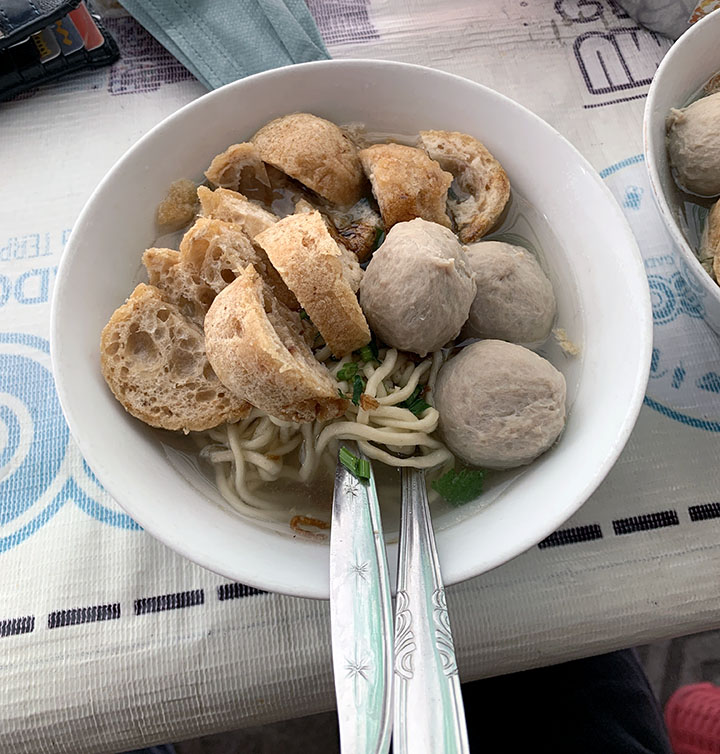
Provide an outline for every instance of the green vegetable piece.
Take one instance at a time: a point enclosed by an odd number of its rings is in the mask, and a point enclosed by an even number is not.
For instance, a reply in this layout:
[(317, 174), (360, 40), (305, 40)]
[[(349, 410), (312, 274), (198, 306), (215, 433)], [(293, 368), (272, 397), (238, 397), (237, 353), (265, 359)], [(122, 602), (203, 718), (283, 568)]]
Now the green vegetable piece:
[(357, 374), (358, 368), (358, 364), (355, 362), (348, 362), (338, 371), (337, 376), (338, 381), (346, 381), (351, 379)]
[(370, 479), (370, 464), (368, 460), (364, 458), (360, 458), (358, 459), (356, 476), (360, 479), (364, 481)]
[(344, 446), (339, 450), (339, 459), (342, 465), (354, 476), (362, 481), (367, 481), (370, 477), (370, 468), (369, 461), (364, 458), (360, 458), (356, 456)]
[(428, 408), (430, 408), (430, 404), (423, 400), (421, 396), (424, 392), (424, 388), (418, 385), (415, 389), (410, 397), (404, 401), (398, 404), (398, 406), (410, 410), (415, 416), (419, 416)]
[(310, 320), (309, 316), (305, 310), (304, 309), (300, 309), (299, 314), (301, 320)]
[(475, 470), (463, 469), (458, 472), (452, 469), (432, 483), (431, 487), (443, 497), (447, 502), (456, 507), (469, 502), (479, 496), (482, 492), (486, 471), (481, 469)]
[(366, 363), (379, 360), (379, 352), (376, 340), (373, 336), (368, 344), (354, 352), (359, 355), (361, 361)]
[(339, 455), (339, 461), (351, 474), (356, 475), (358, 458), (344, 446), (340, 448)]
[(405, 408), (409, 408), (410, 405), (419, 398), (422, 391), (421, 385), (418, 385), (413, 392), (409, 398), (399, 403), (398, 406)]
[(429, 404), (422, 399), (418, 399), (409, 406), (408, 408), (414, 415), (418, 417), (427, 409), (431, 407)]
[(366, 382), (363, 377), (358, 374), (354, 376), (353, 384), (352, 401), (355, 405), (359, 405), (360, 398), (364, 390)]

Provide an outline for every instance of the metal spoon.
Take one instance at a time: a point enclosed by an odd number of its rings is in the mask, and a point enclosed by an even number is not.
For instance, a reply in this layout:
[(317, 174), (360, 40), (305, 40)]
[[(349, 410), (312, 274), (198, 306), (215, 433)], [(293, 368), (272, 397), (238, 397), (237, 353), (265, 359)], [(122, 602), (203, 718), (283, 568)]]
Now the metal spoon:
[(452, 636), (428, 504), (424, 473), (419, 469), (402, 468), (402, 500), (397, 595), (395, 618), (395, 688), (393, 754), (468, 754), (469, 749), (463, 704)]

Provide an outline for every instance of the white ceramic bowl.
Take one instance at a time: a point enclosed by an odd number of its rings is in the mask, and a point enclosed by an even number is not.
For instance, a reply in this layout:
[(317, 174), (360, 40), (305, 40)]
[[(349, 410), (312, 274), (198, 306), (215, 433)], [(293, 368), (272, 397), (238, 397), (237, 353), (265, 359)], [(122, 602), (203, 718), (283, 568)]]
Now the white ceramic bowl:
[(694, 25), (679, 38), (663, 59), (652, 82), (647, 99), (644, 116), (644, 143), (646, 163), (655, 200), (665, 223), (679, 251), (685, 276), (703, 305), (705, 321), (720, 335), (720, 286), (713, 281), (700, 264), (689, 242), (681, 221), (681, 197), (673, 180), (667, 156), (665, 122), (671, 108), (683, 107), (715, 73), (720, 72), (720, 11), (714, 11)]
[[(461, 78), (416, 66), (378, 61), (330, 61), (294, 66), (257, 75), (212, 92), (170, 116), (132, 147), (97, 187), (74, 227), (58, 272), (52, 311), (52, 357), (59, 394), (70, 428), (91, 467), (113, 497), (149, 532), (193, 561), (227, 577), (273, 591), (320, 598), (328, 596), (328, 545), (292, 537), (229, 511), (211, 483), (189, 466), (180, 473), (153, 431), (127, 414), (107, 389), (100, 372), (98, 346), (102, 326), (131, 291), (143, 250), (154, 240), (154, 209), (171, 182), (180, 177), (200, 178), (211, 158), (230, 144), (246, 139), (267, 120), (292, 111), (309, 111), (339, 122), (363, 121), (375, 130), (411, 134), (422, 128), (456, 129), (479, 136), (505, 166), (513, 185), (549, 222), (559, 242), (544, 252), (558, 296), (560, 322), (584, 351), (577, 360), (554, 355), (569, 384), (570, 414), (562, 442), (490, 498), (437, 517), (438, 544), (444, 579), (450, 584), (472, 577), (509, 560), (544, 538), (575, 512), (597, 487), (619, 456), (637, 417), (647, 380), (651, 345), (651, 317), (647, 284), (636, 243), (619, 207), (592, 168), (568, 142), (535, 115), (500, 94)], [(397, 544), (387, 547), (391, 571), (395, 571)]]

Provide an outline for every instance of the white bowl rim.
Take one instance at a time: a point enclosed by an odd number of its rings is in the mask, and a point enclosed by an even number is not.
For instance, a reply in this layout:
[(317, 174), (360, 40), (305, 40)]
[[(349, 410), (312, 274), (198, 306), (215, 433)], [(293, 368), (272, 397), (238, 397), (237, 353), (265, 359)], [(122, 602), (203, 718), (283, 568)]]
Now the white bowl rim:
[(720, 28), (720, 10), (710, 13), (695, 23), (680, 36), (663, 58), (654, 76), (649, 89), (644, 110), (643, 127), (644, 155), (652, 192), (665, 224), (683, 259), (703, 284), (705, 290), (720, 303), (720, 286), (714, 283), (700, 262), (680, 228), (663, 190), (660, 176), (655, 158), (656, 141), (650, 125), (651, 117), (655, 102), (665, 71), (673, 66), (675, 56), (689, 44), (698, 33), (703, 33), (705, 26), (716, 22)]
[[(520, 109), (541, 128), (548, 129), (571, 150), (584, 170), (615, 209), (618, 216), (618, 229), (624, 233), (624, 245), (635, 252), (626, 261), (625, 275), (634, 275), (635, 290), (643, 299), (638, 301), (638, 318), (634, 323), (643, 346), (623, 420), (596, 471), (577, 492), (574, 501), (545, 518), (545, 525), (521, 536), (515, 535), (510, 544), (498, 549), (496, 556), (488, 559), (481, 572), (469, 564), (464, 568), (457, 568), (445, 578), (446, 585), (456, 584), (489, 571), (511, 560), (529, 549), (553, 532), (579, 510), (610, 471), (628, 441), (642, 406), (649, 375), (652, 346), (652, 312), (650, 295), (642, 257), (635, 238), (626, 219), (610, 190), (589, 162), (569, 140), (528, 108), (497, 91), (465, 77), (420, 65), (395, 61), (350, 58), (339, 60), (314, 61), (291, 66), (293, 70), (326, 67), (366, 67), (379, 73), (390, 68), (418, 70), (429, 76), (455, 80), (469, 84)], [(94, 211), (95, 201), (106, 185), (112, 183), (119, 166), (127, 160), (160, 130), (194, 108), (202, 107), (209, 99), (224, 96), (227, 91), (241, 86), (249, 80), (272, 79), (283, 75), (285, 67), (259, 73), (228, 84), (199, 97), (165, 118), (148, 131), (123, 154), (94, 189), (75, 222), (58, 267), (54, 290), (59, 292), (68, 282), (69, 261), (77, 242), (77, 233)], [(219, 575), (236, 578), (240, 568), (231, 576), (219, 565), (211, 553), (201, 556), (183, 542), (175, 539), (159, 527), (145, 527), (142, 506), (126, 506), (121, 502), (124, 498), (120, 479), (100, 480), (113, 499), (152, 536), (193, 562)], [(51, 306), (51, 357), (59, 400), (71, 433), (82, 454), (92, 469), (96, 450), (86, 442), (72, 412), (70, 395), (64, 380), (55, 376), (59, 359), (59, 338), (58, 295), (53, 295)], [(252, 578), (240, 578), (243, 582), (258, 588), (293, 596), (323, 599), (330, 597), (328, 589), (311, 583), (291, 587), (267, 574), (254, 573)]]

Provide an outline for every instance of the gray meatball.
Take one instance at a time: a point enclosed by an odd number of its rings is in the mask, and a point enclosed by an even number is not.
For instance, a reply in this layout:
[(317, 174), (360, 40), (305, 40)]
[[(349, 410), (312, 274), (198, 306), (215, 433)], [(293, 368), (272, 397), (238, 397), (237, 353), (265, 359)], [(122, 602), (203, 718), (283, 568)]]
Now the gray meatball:
[(469, 345), (440, 369), (434, 392), (434, 403), (440, 414), (439, 425), (443, 438), (453, 453), (469, 465), (495, 469), (511, 468), (527, 464), (551, 447), (564, 427), (566, 388), (564, 376), (545, 359), (524, 347), (497, 340), (486, 340)]
[(676, 173), (676, 177), (681, 186), (691, 192), (703, 196), (714, 196), (720, 194), (720, 92), (699, 99), (684, 109), (672, 110), (667, 122), (667, 142), (670, 161)]
[(394, 225), (381, 246), (375, 253), (365, 272), (359, 291), (360, 303), (371, 328), (387, 345), (423, 356), (442, 347), (447, 342), (457, 336), (466, 320), (476, 289), (471, 268), (465, 252), (453, 233), (443, 226), (419, 218)]
[(466, 252), (475, 275), (477, 290), (463, 334), (468, 337), (501, 339), (516, 343), (533, 343), (543, 341), (549, 336), (556, 313), (556, 301), (551, 283), (532, 254), (521, 247), (497, 241), (485, 241), (467, 246)]

